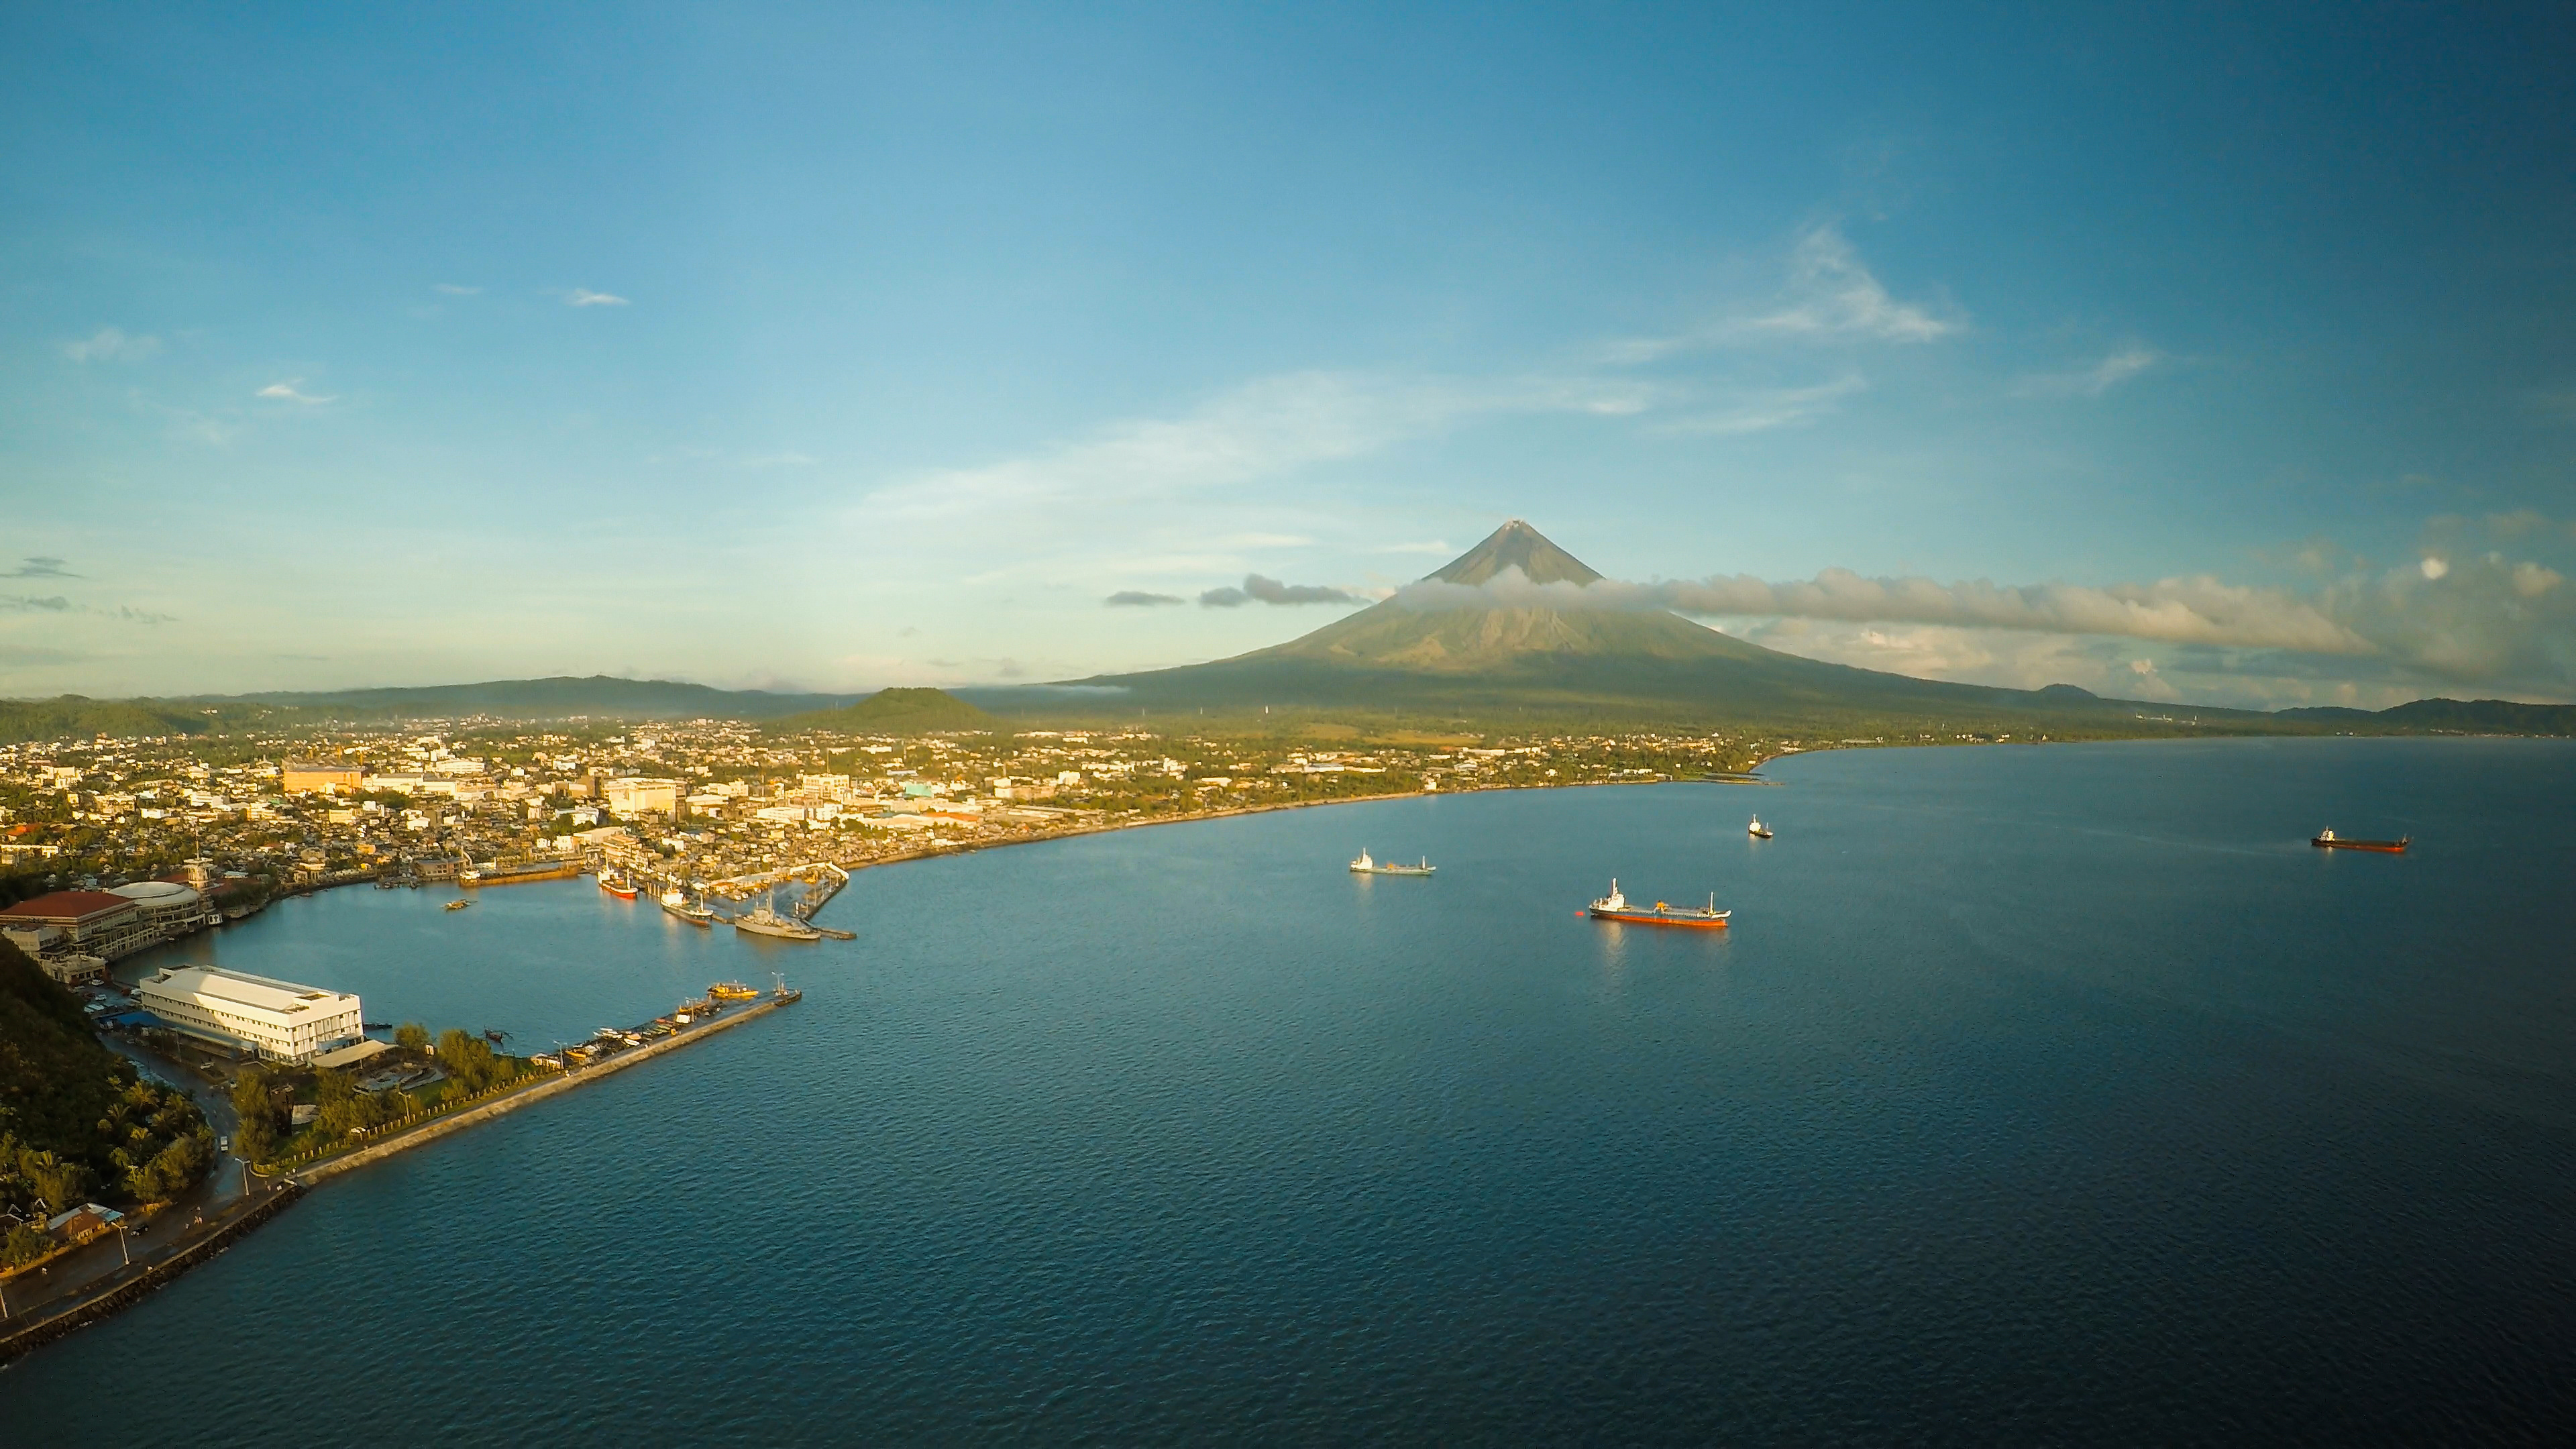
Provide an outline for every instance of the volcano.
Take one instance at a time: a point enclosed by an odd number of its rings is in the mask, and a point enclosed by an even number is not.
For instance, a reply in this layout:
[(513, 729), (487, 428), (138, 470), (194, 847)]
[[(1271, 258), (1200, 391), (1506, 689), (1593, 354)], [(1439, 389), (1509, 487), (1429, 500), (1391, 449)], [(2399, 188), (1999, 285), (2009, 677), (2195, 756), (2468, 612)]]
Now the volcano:
[(1516, 518), (1456, 559), (1394, 596), (1289, 642), (1210, 663), (1082, 680), (1081, 685), (1121, 689), (1142, 706), (1166, 708), (1324, 707), (1472, 712), (1531, 711), (1726, 719), (1826, 720), (1856, 716), (1983, 717), (2039, 710), (2052, 714), (2108, 712), (2109, 703), (2075, 691), (2025, 691), (1931, 681), (1812, 660), (1767, 649), (1660, 608), (1619, 603), (1624, 594), (1590, 591), (1604, 576)]

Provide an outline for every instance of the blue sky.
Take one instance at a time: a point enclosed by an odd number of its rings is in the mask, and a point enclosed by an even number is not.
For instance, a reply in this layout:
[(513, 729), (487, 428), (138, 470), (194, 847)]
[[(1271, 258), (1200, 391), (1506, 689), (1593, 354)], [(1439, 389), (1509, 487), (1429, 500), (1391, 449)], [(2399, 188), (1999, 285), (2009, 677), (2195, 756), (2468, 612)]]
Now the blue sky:
[(0, 694), (228, 691), (603, 672), (823, 688), (1052, 678), (1205, 659), (1293, 637), (1347, 604), (1105, 605), (1113, 593), (1193, 600), (1256, 576), (1367, 597), (1423, 574), (1509, 516), (1524, 516), (1596, 568), (1776, 647), (1925, 675), (2224, 703), (2389, 702), (2430, 693), (2576, 699), (2576, 129), (2564, 11), (2052, 7), (937, 7), (133, 7), (12, 11), (0, 42)]

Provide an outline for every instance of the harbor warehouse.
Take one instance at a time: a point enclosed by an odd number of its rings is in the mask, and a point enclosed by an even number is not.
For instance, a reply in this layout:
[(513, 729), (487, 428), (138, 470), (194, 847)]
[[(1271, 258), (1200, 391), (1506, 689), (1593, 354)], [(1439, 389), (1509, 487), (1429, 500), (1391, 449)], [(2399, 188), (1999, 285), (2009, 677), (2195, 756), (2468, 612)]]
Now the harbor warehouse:
[(319, 1052), (361, 1037), (363, 1024), (359, 997), (212, 967), (165, 969), (138, 985), (135, 997), (143, 1007), (182, 1030), (229, 1044), (254, 1048), (264, 1056), (300, 1062)]

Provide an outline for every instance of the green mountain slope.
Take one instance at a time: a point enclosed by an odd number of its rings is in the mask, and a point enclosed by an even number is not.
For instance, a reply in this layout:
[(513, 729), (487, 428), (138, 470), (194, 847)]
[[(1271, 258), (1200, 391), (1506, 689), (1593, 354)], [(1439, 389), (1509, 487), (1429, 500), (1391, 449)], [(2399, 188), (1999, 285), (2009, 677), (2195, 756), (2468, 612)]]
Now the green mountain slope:
[(2467, 733), (2576, 736), (2576, 706), (2523, 703), (2499, 700), (2460, 701), (2437, 697), (2418, 700), (2376, 712), (2336, 707), (2298, 708), (2279, 711), (2279, 718), (2333, 725), (2342, 728), (2357, 727), (2418, 732), (2454, 731)]
[(213, 1162), (213, 1144), (200, 1112), (184, 1095), (141, 1082), (131, 1065), (96, 1040), (75, 998), (8, 941), (0, 940), (0, 1200), (24, 1211), (39, 1197), (57, 1212), (93, 1196), (112, 1202), (165, 1197), (200, 1176)]
[(777, 733), (818, 730), (855, 734), (897, 735), (991, 730), (1003, 722), (976, 706), (936, 688), (888, 688), (842, 708), (798, 714), (770, 722), (767, 728)]
[(562, 676), (438, 686), (378, 688), (330, 692), (277, 692), (236, 697), (249, 702), (318, 711), (343, 710), (374, 718), (448, 717), (475, 713), (510, 718), (558, 718), (577, 715), (624, 719), (768, 719), (845, 704), (852, 696), (733, 691), (677, 681)]
[(203, 712), (157, 701), (100, 701), (73, 694), (49, 700), (0, 700), (0, 745), (102, 735), (125, 737), (203, 733), (211, 723)]

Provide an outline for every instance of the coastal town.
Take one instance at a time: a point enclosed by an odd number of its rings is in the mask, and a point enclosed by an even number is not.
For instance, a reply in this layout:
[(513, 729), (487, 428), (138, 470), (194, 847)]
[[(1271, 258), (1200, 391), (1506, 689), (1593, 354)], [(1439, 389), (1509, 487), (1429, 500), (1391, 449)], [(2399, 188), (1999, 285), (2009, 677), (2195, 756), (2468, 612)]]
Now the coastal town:
[[(1404, 793), (1725, 778), (1785, 752), (1886, 741), (1653, 734), (1422, 737), (1368, 740), (1041, 729), (917, 737), (775, 736), (742, 722), (524, 724), (472, 718), (381, 727), (235, 736), (65, 740), (0, 747), (0, 925), (67, 985), (98, 978), (116, 959), (185, 931), (255, 910), (279, 893), (364, 881), (505, 880), (606, 869), (701, 890), (814, 861), (846, 870), (893, 860), (1124, 826)], [(119, 895), (127, 904), (46, 909), (39, 898), (71, 891)]]

